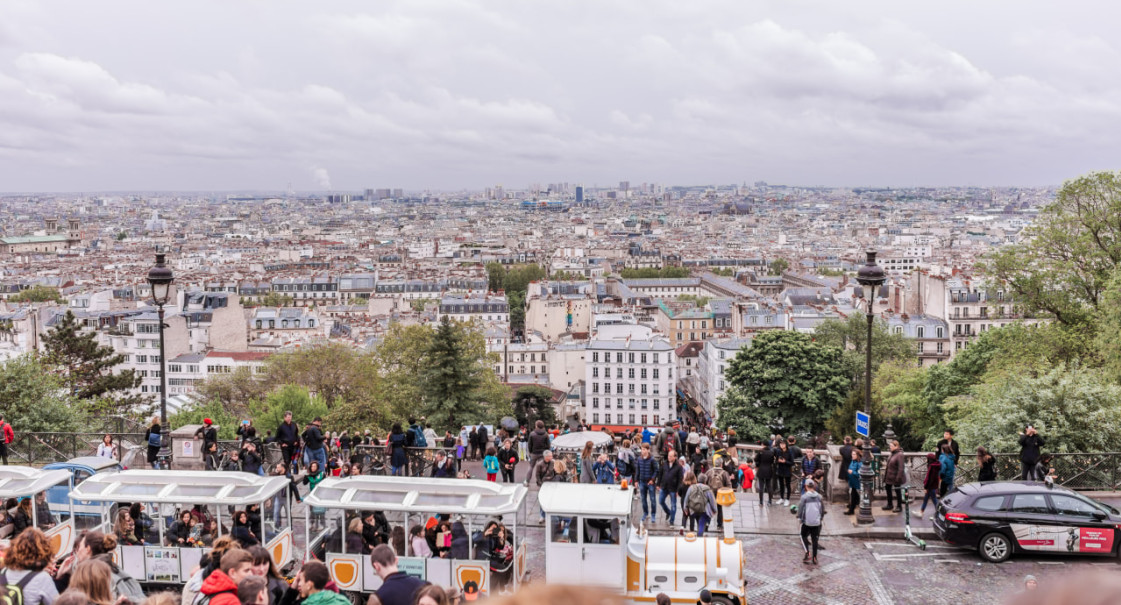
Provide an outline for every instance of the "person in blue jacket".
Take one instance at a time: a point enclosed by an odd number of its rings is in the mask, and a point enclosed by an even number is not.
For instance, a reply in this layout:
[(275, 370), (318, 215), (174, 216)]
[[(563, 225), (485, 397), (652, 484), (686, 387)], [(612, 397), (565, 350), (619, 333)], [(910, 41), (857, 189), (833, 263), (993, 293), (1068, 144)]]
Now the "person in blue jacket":
[(616, 467), (609, 459), (606, 453), (601, 453), (598, 457), (597, 461), (593, 464), (593, 471), (595, 478), (597, 484), (613, 484), (615, 481), (615, 475)]
[(850, 497), (849, 506), (844, 515), (853, 515), (860, 504), (860, 491), (861, 487), (860, 472), (862, 465), (863, 450), (859, 448), (854, 448), (852, 452), (852, 460), (849, 465), (847, 473), (847, 480), (850, 491)]
[(956, 467), (954, 460), (954, 456), (949, 445), (943, 445), (941, 454), (938, 459), (941, 466), (940, 475), (939, 497), (943, 498), (949, 489), (954, 486), (954, 482)]

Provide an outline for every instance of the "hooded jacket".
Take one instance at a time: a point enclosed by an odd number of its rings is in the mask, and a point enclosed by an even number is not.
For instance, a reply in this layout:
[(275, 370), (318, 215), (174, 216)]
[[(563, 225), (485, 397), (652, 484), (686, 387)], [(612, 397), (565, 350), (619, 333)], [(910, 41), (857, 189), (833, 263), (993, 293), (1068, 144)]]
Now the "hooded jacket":
[(549, 449), (550, 443), (548, 432), (543, 429), (536, 429), (528, 435), (528, 450), (531, 455), (539, 455)]
[(799, 503), (798, 516), (799, 521), (805, 525), (813, 527), (822, 525), (825, 512), (823, 503), (820, 494), (816, 491), (807, 489), (802, 495)]
[(350, 600), (346, 597), (338, 593), (331, 590), (323, 589), (312, 594), (302, 601), (302, 605), (350, 605)]
[(213, 572), (203, 583), (199, 593), (205, 597), (209, 597), (209, 605), (241, 605), (237, 595), (237, 585), (226, 573), (219, 569)]
[(458, 521), (454, 521), (451, 526), (451, 535), (450, 558), (454, 560), (465, 560), (469, 558), (469, 545), (470, 541), (462, 522)]
[(894, 451), (890, 455), (886, 467), (884, 478), (884, 482), (889, 485), (896, 486), (901, 486), (905, 483), (904, 470), (905, 461), (902, 449)]
[(924, 482), (924, 489), (930, 490), (937, 489), (939, 484), (941, 468), (941, 465), (933, 453), (928, 453), (927, 458), (928, 464), (926, 476)]

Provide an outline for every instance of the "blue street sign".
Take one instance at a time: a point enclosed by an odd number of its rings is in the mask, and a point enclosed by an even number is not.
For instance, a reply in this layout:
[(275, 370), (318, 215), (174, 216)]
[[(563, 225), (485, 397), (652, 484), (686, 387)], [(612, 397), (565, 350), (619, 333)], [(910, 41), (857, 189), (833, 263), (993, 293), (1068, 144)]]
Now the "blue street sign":
[(869, 414), (857, 410), (856, 415), (856, 433), (865, 437), (870, 437), (870, 418)]

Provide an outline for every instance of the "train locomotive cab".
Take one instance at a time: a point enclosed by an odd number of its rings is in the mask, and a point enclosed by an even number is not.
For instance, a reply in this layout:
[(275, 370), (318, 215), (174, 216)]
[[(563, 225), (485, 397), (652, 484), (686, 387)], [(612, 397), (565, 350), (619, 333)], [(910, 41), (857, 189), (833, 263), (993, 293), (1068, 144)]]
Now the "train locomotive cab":
[[(650, 603), (658, 593), (664, 592), (676, 603), (695, 603), (700, 590), (708, 588), (717, 603), (740, 605), (746, 603), (743, 576), (743, 545), (733, 537), (731, 511), (725, 508), (724, 536), (651, 536), (644, 528), (631, 526), (633, 491), (614, 485), (547, 483), (540, 490), (539, 501), (546, 518), (546, 582), (598, 587), (622, 593), (634, 603)], [(717, 501), (723, 506), (729, 506), (736, 501), (732, 490), (721, 490)]]

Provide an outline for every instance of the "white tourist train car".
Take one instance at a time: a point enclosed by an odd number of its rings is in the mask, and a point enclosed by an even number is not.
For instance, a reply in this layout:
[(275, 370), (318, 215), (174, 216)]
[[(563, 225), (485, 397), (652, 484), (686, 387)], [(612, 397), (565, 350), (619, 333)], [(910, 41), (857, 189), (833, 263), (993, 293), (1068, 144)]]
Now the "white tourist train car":
[(453, 523), (459, 522), (468, 539), (468, 559), (413, 557), (406, 538), (406, 556), (399, 557), (400, 570), (435, 584), (458, 587), (465, 592), (471, 583), (482, 597), (489, 593), (492, 579), (488, 560), (477, 558), (473, 539), (489, 520), (501, 518), (503, 524), (511, 528), (514, 550), (511, 581), (515, 589), (524, 578), (527, 570), (527, 543), (518, 528), (519, 515), (523, 509), (528, 488), (521, 484), (502, 484), (480, 480), (382, 476), (357, 476), (341, 478), (328, 477), (303, 499), (307, 507), (305, 558), (320, 557), (327, 565), (339, 589), (354, 593), (370, 593), (382, 584), (369, 563), (369, 557), (357, 552), (347, 552), (342, 536), (354, 514), (369, 511), (382, 511), (389, 521), (403, 524), (406, 537), (411, 525), (424, 524), (430, 516), (449, 515)]
[(219, 536), (229, 531), (230, 511), (247, 509), (250, 505), (260, 505), (261, 519), (252, 529), (262, 545), (271, 553), (277, 566), (282, 568), (294, 559), (294, 548), (288, 480), (284, 477), (263, 477), (250, 473), (164, 470), (127, 470), (92, 475), (70, 491), (70, 500), (96, 504), (100, 513), (100, 522), (94, 528), (107, 533), (113, 532), (116, 510), (138, 502), (144, 505), (153, 522), (153, 529), (144, 536), (145, 545), (118, 545), (116, 559), (122, 570), (145, 583), (183, 584), (208, 548), (171, 544), (164, 536), (180, 513), (198, 504), (216, 519)]
[(73, 548), (75, 533), (75, 522), (72, 504), (53, 505), (47, 500), (50, 489), (59, 486), (70, 487), (72, 474), (65, 470), (49, 470), (20, 466), (0, 466), (0, 501), (5, 503), (12, 499), (16, 500), (16, 506), (8, 510), (8, 522), (0, 527), (0, 538), (11, 538), (15, 525), (11, 520), (22, 502), (28, 502), (32, 524), (43, 531), (50, 540), (52, 550), (57, 558), (70, 553)]
[[(723, 605), (745, 605), (746, 593), (743, 578), (744, 556), (741, 542), (734, 538), (731, 511), (725, 507), (723, 535), (710, 537), (682, 536), (650, 536), (643, 528), (631, 526), (633, 491), (617, 485), (545, 483), (539, 493), (539, 502), (546, 517), (546, 581), (550, 583), (577, 584), (620, 592), (634, 603), (652, 603), (658, 593), (666, 593), (674, 603), (696, 604), (701, 589), (710, 589), (715, 603)], [(735, 502), (734, 491), (722, 488), (716, 497), (718, 505), (727, 507)]]

